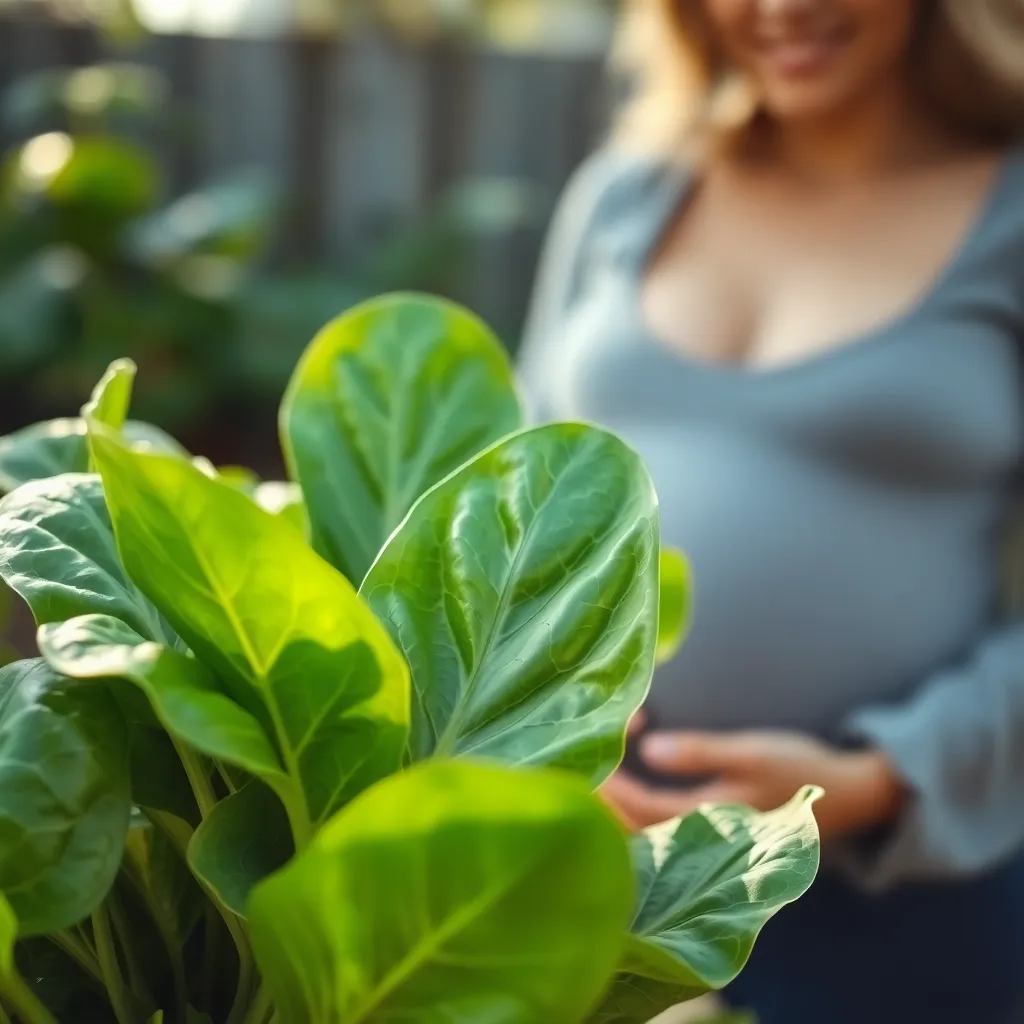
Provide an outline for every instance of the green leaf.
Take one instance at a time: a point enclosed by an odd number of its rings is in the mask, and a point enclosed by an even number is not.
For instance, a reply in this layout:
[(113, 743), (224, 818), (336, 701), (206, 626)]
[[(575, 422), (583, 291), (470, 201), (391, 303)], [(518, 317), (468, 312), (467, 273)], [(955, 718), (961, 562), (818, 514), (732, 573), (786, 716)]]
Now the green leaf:
[(117, 437), (97, 425), (91, 439), (125, 568), (205, 664), (212, 669), (228, 697), (257, 720), (278, 751), (300, 801), (287, 804), (300, 846), (309, 830), (367, 786), (398, 768), (406, 742), (409, 694), (407, 667), (386, 633), (346, 580), (315, 554), (290, 524), (258, 508), (246, 495), (179, 459), (130, 451)]
[(575, 770), (599, 783), (622, 760), (626, 723), (646, 697), (652, 672), (657, 622), (658, 513), (655, 492), (640, 458), (612, 434), (584, 425), (555, 425), (519, 433), (488, 450), (423, 496), (385, 547), (361, 590), (408, 658), (414, 687), (411, 751), (414, 760), (436, 755), (473, 754), (520, 764), (549, 764)]
[(308, 505), (314, 547), (358, 585), (387, 538), (422, 492), (496, 440), (519, 427), (522, 418), (507, 355), (485, 324), (455, 305), (425, 296), (403, 294), (388, 296), (362, 304), (325, 327), (313, 341), (292, 377), (281, 411), (282, 442), (293, 477), (300, 483)]
[(417, 767), (375, 786), (332, 820), (305, 853), (255, 889), (248, 905), (254, 951), (281, 1018), (292, 1024), (395, 1024), (413, 1020), (420, 1024), (500, 1020), (502, 1024), (575, 1023), (597, 999), (621, 950), (622, 934), (628, 923), (632, 884), (625, 842), (616, 824), (579, 779), (554, 773), (525, 771), (484, 764), (439, 761)]
[(135, 363), (128, 359), (121, 359), (112, 363), (96, 386), (88, 403), (82, 409), (82, 418), (87, 421), (91, 419), (103, 424), (118, 432), (125, 424), (131, 400), (132, 390), (136, 369)]
[[(77, 418), (53, 420), (36, 424), (0, 439), (0, 494), (6, 493), (27, 482), (67, 473), (84, 473), (89, 469), (85, 421)], [(124, 434), (136, 449), (158, 451), (187, 457), (187, 453), (174, 439), (154, 426), (136, 421), (128, 421), (124, 427)]]
[(27, 483), (0, 501), (0, 577), (28, 603), (38, 624), (63, 621), (84, 614), (105, 614), (121, 620), (149, 639), (174, 644), (176, 636), (154, 606), (129, 579), (119, 560), (100, 478), (92, 475), (68, 474)]
[(819, 862), (818, 834), (812, 808), (821, 791), (808, 786), (783, 807), (764, 814), (739, 805), (710, 806), (677, 822), (654, 827), (634, 840), (634, 862), (639, 892), (637, 908), (620, 971), (599, 1012), (591, 1019), (597, 1024), (642, 1024), (673, 1005), (726, 986), (739, 974), (762, 927), (778, 910), (800, 897), (812, 884)]
[(188, 857), (192, 870), (217, 896), (225, 906), (240, 916), (244, 916), (249, 894), (256, 884), (285, 865), (295, 852), (287, 816), (281, 802), (273, 792), (255, 780), (220, 802), (197, 830), (189, 846)]
[(290, 796), (290, 783), (273, 746), (258, 719), (221, 692), (213, 676), (195, 658), (156, 643), (149, 642), (118, 619), (93, 614), (41, 627), (38, 638), (40, 651), (54, 670), (68, 677), (80, 679), (120, 678), (132, 682), (144, 692), (161, 723), (172, 735), (181, 738), (202, 753), (226, 761), (260, 777)]
[(286, 482), (268, 481), (257, 484), (253, 496), (257, 504), (265, 510), (281, 517), (292, 524), (304, 534), (308, 532), (308, 516), (302, 492), (298, 485)]
[(662, 664), (670, 660), (682, 646), (689, 623), (691, 611), (691, 573), (684, 555), (677, 549), (663, 548), (660, 555), (659, 580), (659, 613), (656, 663)]
[(41, 660), (20, 662), (0, 670), (0, 888), (17, 915), (22, 935), (42, 934), (68, 927), (88, 915), (104, 897), (118, 870), (131, 810), (125, 725), (114, 703), (101, 688), (78, 689), (59, 677)]

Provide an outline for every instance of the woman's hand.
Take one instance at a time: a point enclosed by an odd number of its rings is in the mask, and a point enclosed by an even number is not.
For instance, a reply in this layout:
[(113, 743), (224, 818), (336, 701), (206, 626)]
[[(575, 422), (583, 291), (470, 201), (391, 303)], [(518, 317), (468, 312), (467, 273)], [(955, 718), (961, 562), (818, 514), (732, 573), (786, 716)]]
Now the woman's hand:
[(906, 796), (903, 785), (885, 755), (876, 750), (842, 751), (799, 733), (754, 731), (722, 734), (687, 732), (649, 734), (641, 743), (641, 755), (646, 764), (658, 772), (688, 776), (711, 776), (711, 781), (691, 790), (654, 789), (619, 771), (602, 787), (601, 794), (630, 828), (637, 829), (693, 811), (702, 804), (729, 802), (746, 804), (763, 811), (783, 805), (805, 784), (817, 784), (826, 792), (814, 809), (823, 839), (883, 824), (896, 816)]

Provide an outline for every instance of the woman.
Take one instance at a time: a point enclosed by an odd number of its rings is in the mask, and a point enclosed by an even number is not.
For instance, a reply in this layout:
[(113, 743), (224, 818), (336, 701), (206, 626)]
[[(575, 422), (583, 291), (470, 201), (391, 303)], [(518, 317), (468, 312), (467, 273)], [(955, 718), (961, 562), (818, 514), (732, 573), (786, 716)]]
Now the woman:
[(1024, 151), (1024, 2), (1015, 0), (638, 0), (630, 55), (641, 68), (639, 85), (611, 143), (578, 173), (556, 217), (524, 349), (523, 370), (538, 416), (600, 421), (630, 441), (647, 460), (661, 497), (664, 541), (687, 551), (695, 577), (695, 616), (686, 648), (654, 681), (637, 763), (608, 782), (606, 797), (637, 828), (687, 811), (704, 800), (737, 800), (770, 809), (807, 782), (822, 784), (823, 870), (809, 896), (771, 921), (728, 999), (774, 1024), (1020, 1024), (1024, 1017), (1024, 625), (998, 614), (997, 550), (1024, 461)]

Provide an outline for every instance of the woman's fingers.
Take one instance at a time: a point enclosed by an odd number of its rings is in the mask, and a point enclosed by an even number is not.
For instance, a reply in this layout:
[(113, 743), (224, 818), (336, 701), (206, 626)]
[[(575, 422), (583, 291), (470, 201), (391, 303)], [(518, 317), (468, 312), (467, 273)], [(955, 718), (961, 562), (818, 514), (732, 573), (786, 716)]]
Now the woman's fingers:
[(726, 775), (747, 773), (763, 760), (765, 755), (764, 743), (758, 741), (757, 734), (739, 733), (666, 732), (651, 734), (642, 741), (640, 750), (643, 760), (652, 768), (669, 773), (695, 775), (722, 774)]

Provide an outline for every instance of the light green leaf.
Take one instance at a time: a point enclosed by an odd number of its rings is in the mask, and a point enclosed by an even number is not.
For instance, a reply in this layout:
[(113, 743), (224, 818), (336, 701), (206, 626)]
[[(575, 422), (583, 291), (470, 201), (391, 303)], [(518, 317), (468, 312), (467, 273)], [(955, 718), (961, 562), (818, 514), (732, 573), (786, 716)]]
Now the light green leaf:
[(279, 516), (289, 522), (304, 534), (308, 531), (308, 516), (301, 488), (295, 484), (286, 482), (268, 481), (257, 484), (253, 496), (256, 503), (267, 511)]
[(468, 312), (441, 300), (421, 295), (390, 295), (360, 305), (325, 327), (308, 348), (290, 383), (281, 412), (282, 442), (292, 475), (301, 485), (308, 506), (314, 547), (358, 585), (391, 532), (423, 492), (494, 441), (520, 426), (522, 418), (506, 353), (488, 328)]
[(599, 783), (622, 759), (626, 723), (646, 697), (652, 672), (657, 624), (658, 511), (653, 487), (640, 458), (612, 434), (584, 425), (555, 425), (519, 433), (488, 450), (423, 496), (386, 546), (364, 583), (361, 591), (410, 660), (414, 690), (411, 756), (473, 754), (520, 764), (549, 764), (575, 770)]
[(153, 605), (129, 579), (119, 560), (100, 479), (94, 475), (68, 474), (27, 483), (0, 501), (0, 577), (28, 603), (38, 624), (62, 621), (83, 614), (105, 614), (121, 620), (148, 639), (174, 644), (176, 637)]
[(255, 780), (220, 802), (198, 828), (189, 846), (188, 859), (193, 871), (227, 908), (243, 917), (249, 895), (255, 885), (285, 865), (295, 852), (287, 816), (281, 802), (271, 790)]
[(663, 548), (660, 555), (659, 582), (659, 615), (656, 660), (659, 665), (670, 660), (682, 646), (689, 623), (691, 611), (691, 573), (684, 555), (677, 549)]
[(135, 363), (128, 359), (121, 359), (112, 363), (94, 389), (91, 398), (82, 409), (82, 418), (87, 421), (91, 419), (103, 424), (115, 431), (120, 431), (125, 423), (130, 405), (133, 385), (136, 372)]
[(278, 755), (258, 719), (221, 692), (213, 676), (195, 658), (145, 639), (122, 622), (108, 616), (91, 615), (41, 627), (38, 640), (41, 653), (54, 670), (65, 676), (80, 679), (120, 678), (132, 682), (144, 692), (161, 723), (171, 733), (210, 757), (224, 760), (262, 778), (289, 797), (293, 792)]
[(248, 907), (255, 954), (280, 1016), (291, 1024), (378, 1024), (500, 1021), (504, 1024), (576, 1024), (597, 999), (620, 952), (633, 894), (625, 842), (617, 825), (580, 780), (554, 773), (525, 771), (485, 764), (437, 761), (405, 772), (374, 787), (331, 821), (306, 852), (254, 890)]
[(179, 459), (130, 451), (117, 437), (97, 425), (92, 440), (124, 567), (204, 663), (213, 670), (228, 696), (258, 721), (278, 751), (302, 803), (289, 801), (289, 814), (301, 846), (310, 830), (368, 785), (398, 768), (406, 742), (409, 696), (407, 667), (386, 633), (347, 581), (310, 549), (290, 524), (261, 510), (246, 495)]
[(125, 726), (109, 695), (99, 688), (78, 689), (59, 677), (40, 659), (0, 668), (0, 888), (19, 919), (21, 935), (42, 934), (68, 927), (88, 915), (104, 897), (117, 874), (131, 810)]
[[(89, 469), (85, 421), (77, 418), (53, 420), (36, 424), (0, 439), (0, 494), (6, 493), (27, 482), (67, 473), (84, 473)], [(128, 421), (124, 426), (124, 433), (135, 449), (159, 451), (187, 458), (187, 453), (173, 438), (154, 426), (136, 421)]]
[(640, 889), (637, 908), (620, 971), (599, 1012), (591, 1019), (596, 1024), (641, 1024), (675, 1004), (726, 986), (739, 974), (763, 925), (780, 909), (800, 897), (812, 884), (819, 862), (818, 834), (812, 808), (821, 791), (808, 786), (783, 807), (764, 814), (739, 805), (710, 806), (679, 821), (657, 826), (634, 840), (634, 863)]

